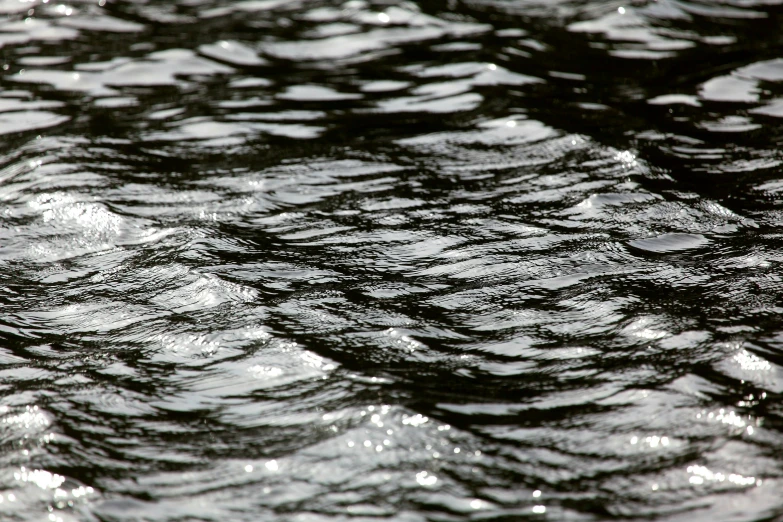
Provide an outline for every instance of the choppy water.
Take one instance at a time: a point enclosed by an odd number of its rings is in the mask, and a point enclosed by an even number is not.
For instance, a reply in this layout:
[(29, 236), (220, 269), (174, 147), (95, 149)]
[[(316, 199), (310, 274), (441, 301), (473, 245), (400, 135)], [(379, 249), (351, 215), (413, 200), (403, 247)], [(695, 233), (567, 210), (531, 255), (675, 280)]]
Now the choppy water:
[(783, 520), (783, 206), (783, 30), (783, 8), (777, 0), (530, 1), (468, 0), (400, 2), (256, 0), (0, 1), (0, 520), (124, 521), (557, 520)]

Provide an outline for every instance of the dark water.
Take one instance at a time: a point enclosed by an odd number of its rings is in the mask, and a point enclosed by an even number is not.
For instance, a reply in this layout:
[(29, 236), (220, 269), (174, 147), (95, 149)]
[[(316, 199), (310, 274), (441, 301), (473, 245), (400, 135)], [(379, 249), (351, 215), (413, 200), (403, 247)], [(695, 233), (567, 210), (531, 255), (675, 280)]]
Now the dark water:
[(70, 2), (2, 0), (0, 43), (0, 519), (12, 521), (288, 521), (633, 520), (716, 521), (783, 520), (783, 198), (783, 4), (774, 0), (679, 1), (499, 0), (392, 2), (158, 0)]

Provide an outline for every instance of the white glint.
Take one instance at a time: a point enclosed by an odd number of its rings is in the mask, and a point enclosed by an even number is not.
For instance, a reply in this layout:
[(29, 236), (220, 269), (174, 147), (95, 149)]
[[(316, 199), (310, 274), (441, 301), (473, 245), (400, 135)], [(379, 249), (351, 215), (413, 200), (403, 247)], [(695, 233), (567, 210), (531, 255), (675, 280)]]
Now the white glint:
[(433, 486), (437, 481), (437, 477), (428, 473), (427, 471), (420, 471), (416, 476), (416, 480), (420, 485), (425, 486)]
[(767, 361), (743, 349), (733, 357), (734, 361), (739, 364), (740, 368), (745, 371), (762, 371), (767, 372), (771, 370), (772, 368), (771, 364)]
[(621, 15), (625, 14), (626, 11), (624, 7), (618, 7), (618, 13)]
[(546, 507), (542, 505), (537, 505), (532, 508), (533, 513), (542, 514), (546, 512)]
[(253, 469), (254, 469), (252, 465), (246, 465), (244, 469), (245, 469), (245, 471), (249, 473), (253, 471)]
[(21, 467), (19, 472), (14, 473), (14, 478), (20, 481), (33, 483), (42, 489), (55, 489), (62, 485), (65, 480), (63, 476), (51, 473), (47, 471), (38, 469), (28, 471), (25, 467)]
[(637, 165), (637, 159), (636, 155), (629, 151), (618, 152), (615, 156), (615, 159), (620, 161), (624, 167), (628, 168), (633, 167)]
[(418, 414), (411, 416), (403, 415), (402, 423), (405, 425), (409, 425), (415, 427), (417, 427), (428, 422), (429, 421), (428, 417), (424, 416), (420, 414)]
[(390, 16), (385, 13), (379, 13), (378, 16), (379, 21), (384, 24), (386, 24), (390, 22)]
[(734, 483), (740, 486), (748, 486), (753, 485), (757, 480), (753, 477), (745, 477), (741, 475), (737, 474), (730, 474), (728, 478), (729, 481)]
[(715, 482), (723, 482), (728, 481), (738, 486), (751, 486), (758, 483), (755, 477), (744, 476), (740, 474), (732, 473), (727, 476), (719, 472), (716, 473), (703, 466), (694, 465), (687, 468), (687, 472), (693, 474), (689, 479), (690, 484), (698, 485), (702, 484), (706, 481)]
[(276, 460), (269, 460), (265, 465), (266, 468), (271, 471), (278, 471), (279, 467), (279, 466)]

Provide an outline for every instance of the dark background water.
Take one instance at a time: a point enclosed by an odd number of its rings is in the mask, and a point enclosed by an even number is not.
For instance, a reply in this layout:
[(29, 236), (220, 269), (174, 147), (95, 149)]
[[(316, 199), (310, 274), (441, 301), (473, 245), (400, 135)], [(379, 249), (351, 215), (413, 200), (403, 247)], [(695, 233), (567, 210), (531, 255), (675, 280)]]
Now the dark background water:
[(783, 520), (783, 377), (782, 274), (783, 5), (773, 0), (676, 1), (497, 0), (393, 2), (260, 0), (34, 1), (2, 0), (0, 6), (0, 519), (4, 520), (102, 521), (577, 520)]

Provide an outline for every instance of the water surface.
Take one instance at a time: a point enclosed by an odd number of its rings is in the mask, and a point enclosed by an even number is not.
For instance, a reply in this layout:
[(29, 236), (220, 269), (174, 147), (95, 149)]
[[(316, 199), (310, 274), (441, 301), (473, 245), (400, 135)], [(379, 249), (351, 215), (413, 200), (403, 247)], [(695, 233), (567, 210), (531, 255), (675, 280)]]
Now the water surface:
[(320, 521), (602, 520), (745, 521), (783, 518), (783, 372), (782, 273), (783, 6), (776, 0), (465, 0), (375, 1), (207, 0), (89, 1), (1, 0), (0, 34), (0, 519), (27, 521)]

